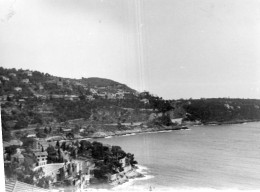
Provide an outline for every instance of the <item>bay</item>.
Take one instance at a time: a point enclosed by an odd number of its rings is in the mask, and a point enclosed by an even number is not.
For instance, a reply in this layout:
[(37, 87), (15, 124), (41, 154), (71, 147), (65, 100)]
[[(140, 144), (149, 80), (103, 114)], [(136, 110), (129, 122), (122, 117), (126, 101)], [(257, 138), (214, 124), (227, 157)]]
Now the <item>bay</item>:
[(140, 166), (141, 170), (147, 177), (133, 180), (120, 186), (115, 187), (111, 190), (128, 190), (133, 191), (142, 190), (166, 191), (174, 189), (204, 189), (221, 190), (225, 189), (250, 190), (260, 190), (260, 122), (254, 122), (252, 123), (227, 125), (207, 126), (194, 126), (187, 130), (171, 131), (152, 133), (145, 133), (128, 136), (113, 137), (105, 139), (96, 139), (100, 142), (115, 145), (121, 146), (124, 151), (133, 153)]

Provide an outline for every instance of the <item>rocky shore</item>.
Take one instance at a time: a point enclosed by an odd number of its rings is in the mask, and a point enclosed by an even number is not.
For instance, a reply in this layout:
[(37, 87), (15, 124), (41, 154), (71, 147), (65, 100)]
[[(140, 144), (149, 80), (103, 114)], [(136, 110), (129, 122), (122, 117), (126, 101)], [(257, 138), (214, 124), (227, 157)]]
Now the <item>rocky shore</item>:
[(138, 172), (137, 169), (138, 168), (132, 168), (130, 171), (122, 173), (120, 173), (116, 180), (113, 181), (109, 184), (113, 186), (114, 186), (122, 184), (129, 181), (129, 179), (139, 178), (144, 177), (144, 175)]

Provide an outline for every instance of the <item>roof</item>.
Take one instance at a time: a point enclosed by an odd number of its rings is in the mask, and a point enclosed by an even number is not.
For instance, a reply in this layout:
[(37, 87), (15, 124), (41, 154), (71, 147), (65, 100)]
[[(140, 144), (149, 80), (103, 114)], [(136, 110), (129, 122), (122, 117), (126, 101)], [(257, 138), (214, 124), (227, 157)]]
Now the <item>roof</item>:
[(37, 156), (42, 155), (46, 155), (47, 157), (48, 153), (45, 151), (43, 152), (35, 152), (33, 153)]
[(22, 144), (22, 142), (18, 140), (10, 140), (9, 142), (5, 142), (4, 140), (3, 145), (4, 147), (8, 147), (14, 145), (21, 146)]
[(21, 154), (17, 153), (11, 156), (12, 157), (19, 158), (20, 159), (25, 157)]
[(51, 191), (43, 188), (38, 187), (25, 183), (18, 181), (5, 181), (5, 191), (8, 192), (49, 192)]

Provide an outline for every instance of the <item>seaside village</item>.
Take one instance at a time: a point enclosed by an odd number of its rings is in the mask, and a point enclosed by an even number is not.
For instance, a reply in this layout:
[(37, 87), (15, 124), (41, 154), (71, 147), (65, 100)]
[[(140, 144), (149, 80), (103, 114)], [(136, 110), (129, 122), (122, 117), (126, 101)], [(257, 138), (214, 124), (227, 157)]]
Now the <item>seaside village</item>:
[(92, 142), (85, 140), (60, 140), (63, 139), (57, 136), (44, 139), (34, 137), (30, 137), (24, 140), (24, 143), (18, 140), (12, 140), (9, 142), (4, 142), (4, 156), (6, 192), (31, 191), (35, 192), (42, 191), (52, 191), (64, 189), (71, 191), (81, 191), (85, 189), (90, 185), (101, 183), (107, 183), (111, 185), (117, 185), (125, 182), (130, 178), (142, 175), (135, 171), (134, 164), (138, 163), (133, 161), (133, 154), (125, 154), (123, 150), (117, 146), (111, 146), (107, 144), (103, 144), (96, 141)]
[(107, 184), (111, 186), (121, 184), (127, 181), (131, 178), (142, 177), (142, 175), (136, 171), (136, 161), (134, 161), (134, 155), (129, 153), (126, 154), (119, 146), (113, 146), (92, 140), (76, 139), (72, 139), (65, 129), (59, 132), (56, 136), (55, 132), (48, 137), (44, 138), (37, 138), (35, 134), (30, 134), (20, 140), (16, 139), (11, 140), (8, 142), (3, 141), (3, 151), (4, 159), (6, 192), (10, 192), (31, 191), (35, 192), (42, 191), (67, 191), (71, 192), (82, 191), (92, 185), (103, 183)]

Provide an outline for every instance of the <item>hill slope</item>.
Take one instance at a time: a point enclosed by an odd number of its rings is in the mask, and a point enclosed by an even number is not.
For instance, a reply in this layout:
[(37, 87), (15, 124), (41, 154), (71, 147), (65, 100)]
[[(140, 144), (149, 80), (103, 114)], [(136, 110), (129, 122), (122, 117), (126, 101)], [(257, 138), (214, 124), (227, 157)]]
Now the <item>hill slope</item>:
[[(9, 69), (0, 68), (0, 97), (4, 138), (8, 139), (10, 136), (9, 132), (13, 130), (32, 130), (51, 126), (58, 130), (67, 126), (77, 128), (75, 132), (78, 133), (78, 129), (84, 127), (84, 134), (87, 135), (102, 131), (114, 131), (127, 129), (130, 130), (136, 128), (133, 126), (120, 126), (124, 124), (129, 124), (133, 125), (134, 122), (142, 122), (143, 125), (154, 127), (167, 125), (172, 125), (172, 119), (178, 118), (182, 118), (184, 123), (190, 122), (205, 123), (235, 123), (239, 122), (260, 120), (260, 100), (250, 99), (230, 99), (226, 98), (185, 100), (165, 100), (159, 97), (153, 95), (148, 92), (139, 93), (125, 85), (112, 80), (94, 77), (90, 78), (74, 79), (58, 77), (53, 76), (36, 71)], [(73, 123), (73, 127), (69, 122), (76, 119), (80, 119), (78, 123)]]

